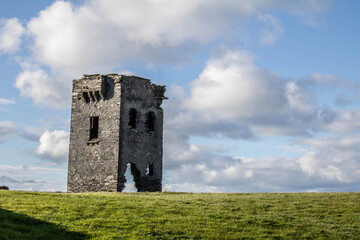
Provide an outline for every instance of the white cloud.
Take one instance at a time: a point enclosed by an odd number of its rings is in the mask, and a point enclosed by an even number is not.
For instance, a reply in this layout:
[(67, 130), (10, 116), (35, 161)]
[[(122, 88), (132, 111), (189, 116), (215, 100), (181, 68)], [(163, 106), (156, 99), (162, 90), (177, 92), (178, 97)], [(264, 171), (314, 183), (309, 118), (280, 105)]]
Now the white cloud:
[(201, 185), (197, 183), (189, 182), (185, 182), (187, 183), (177, 184), (165, 184), (163, 188), (163, 191), (180, 192), (221, 192), (217, 187), (211, 186)]
[[(40, 12), (39, 16), (30, 20), (27, 26), (27, 30), (34, 39), (32, 48), (34, 61), (49, 67), (55, 72), (66, 70), (76, 75), (86, 72), (107, 72), (121, 64), (124, 60), (141, 59), (153, 64), (159, 62), (176, 62), (178, 56), (182, 57), (188, 53), (181, 54), (187, 49), (192, 50), (191, 45), (184, 45), (184, 41), (201, 41), (192, 35), (185, 21), (191, 21), (191, 16), (185, 16), (192, 13), (192, 9), (196, 8), (196, 4), (191, 4), (181, 17), (176, 14), (170, 14), (170, 8), (179, 13), (183, 9), (176, 4), (165, 2), (159, 5), (152, 1), (144, 1), (135, 3), (124, 1), (91, 1), (82, 6), (74, 6), (69, 2), (57, 1), (48, 8)], [(205, 22), (201, 21), (201, 25), (205, 30)], [(206, 39), (200, 32), (196, 34)], [(182, 31), (175, 25), (181, 25)], [(136, 14), (130, 12), (135, 9)], [(178, 16), (172, 21), (173, 16)], [(181, 2), (181, 6), (187, 5)]]
[(303, 171), (307, 173), (308, 175), (312, 175), (315, 173), (316, 163), (315, 153), (313, 152), (308, 152), (310, 153), (305, 153), (307, 154), (303, 156), (298, 159), (298, 161)]
[[(50, 67), (56, 71), (65, 69), (69, 70), (73, 69), (78, 70), (90, 65), (93, 67), (96, 63), (100, 65), (106, 55), (111, 59), (114, 55), (109, 52), (110, 49), (118, 49), (119, 47), (114, 48), (113, 36), (117, 34), (115, 30), (113, 35), (110, 27), (108, 28), (101, 20), (101, 16), (97, 16), (96, 13), (87, 7), (73, 7), (71, 2), (57, 1), (49, 7), (39, 13), (39, 16), (30, 20), (27, 25), (27, 29), (29, 33), (34, 39), (34, 43), (32, 47), (34, 59), (40, 63)], [(121, 45), (121, 40), (117, 43)], [(108, 51), (104, 51), (107, 47)], [(103, 64), (108, 64), (108, 61)], [(96, 68), (91, 70), (96, 71)]]
[(339, 109), (335, 110), (327, 109), (323, 109), (325, 110), (318, 113), (319, 124), (318, 128), (322, 130), (328, 131), (341, 134), (347, 134), (351, 133), (358, 132), (360, 128), (360, 110), (357, 109), (353, 110)]
[(283, 31), (283, 28), (281, 24), (279, 19), (274, 16), (270, 14), (262, 14), (258, 15), (258, 21), (262, 22), (265, 26), (260, 30), (259, 35), (260, 45), (262, 46), (266, 46), (273, 45), (275, 41), (279, 38)]
[(69, 101), (70, 101), (69, 97), (71, 92), (70, 81), (67, 81), (67, 84), (62, 83), (56, 79), (52, 78), (48, 73), (40, 68), (36, 65), (27, 63), (22, 63), (23, 71), (17, 75), (16, 80), (15, 87), (19, 89), (22, 96), (31, 97), (36, 104), (44, 106), (49, 106), (57, 108), (66, 108), (70, 105)]
[(43, 180), (39, 180), (28, 178), (24, 178), (26, 179), (15, 177), (17, 178), (10, 177), (3, 175), (4, 176), (0, 176), (0, 185), (8, 186), (10, 190), (15, 190), (36, 191), (55, 191), (64, 190), (64, 186), (61, 185), (55, 182), (48, 182)]
[(301, 115), (306, 118), (312, 118), (310, 117), (316, 115), (317, 107), (317, 102), (314, 95), (311, 94), (308, 90), (297, 83), (292, 81), (288, 82), (287, 81), (285, 93), (286, 91), (286, 94), (288, 103), (291, 110), (294, 114)]
[(44, 167), (22, 166), (0, 165), (0, 185), (6, 185), (12, 190), (40, 191), (66, 191), (66, 181), (64, 181), (66, 176), (66, 169), (57, 167), (55, 168)]
[(0, 98), (0, 105), (14, 104), (15, 102), (15, 101), (2, 98)]
[(60, 173), (64, 172), (64, 169), (57, 167), (58, 168), (39, 167), (30, 166), (22, 165), (12, 166), (14, 165), (0, 165), (0, 170), (1, 172), (5, 172), (13, 174), (16, 174), (20, 172), (23, 173), (29, 172), (39, 174), (44, 174), (49, 173), (53, 174)]
[(42, 128), (38, 128), (30, 126), (28, 127), (27, 127), (20, 132), (20, 135), (26, 139), (32, 141), (39, 141), (39, 140), (41, 136), (44, 132), (44, 129)]
[(9, 135), (13, 134), (17, 132), (17, 129), (15, 123), (10, 121), (0, 121), (0, 142), (1, 142)]
[(45, 181), (39, 180), (24, 179), (20, 180), (15, 179), (10, 177), (4, 176), (0, 176), (0, 182), (5, 183), (5, 184), (8, 183), (46, 183)]
[[(264, 1), (224, 1), (220, 2), (199, 0), (188, 2), (178, 0), (172, 1), (151, 1), (147, 0), (137, 1), (92, 0), (81, 6), (75, 6), (68, 2), (58, 1), (40, 13), (38, 17), (31, 20), (27, 27), (29, 32), (34, 38), (33, 53), (37, 61), (53, 68), (72, 68), (76, 67), (86, 69), (90, 66), (92, 71), (98, 71), (99, 65), (101, 70), (107, 66), (112, 65), (129, 58), (137, 58), (148, 59), (152, 62), (167, 62), (186, 50), (194, 51), (185, 44), (203, 44), (231, 34), (249, 18), (260, 10), (269, 10), (283, 4), (281, 1), (268, 2)], [(278, 20), (270, 15), (260, 15), (259, 19), (267, 26), (265, 43), (270, 44), (282, 31)], [(297, 4), (289, 4), (287, 8), (291, 9), (296, 5), (298, 11), (312, 12), (314, 7), (302, 2)], [(162, 51), (167, 51), (165, 59)], [(171, 54), (175, 50), (175, 55)]]
[[(217, 154), (210, 148), (202, 148), (202, 156), (206, 156), (206, 158), (194, 156), (174, 169), (165, 167), (165, 183), (168, 191), (185, 191), (202, 192), (206, 191), (219, 192), (272, 192), (325, 191), (359, 191), (360, 173), (358, 156), (360, 152), (356, 147), (359, 143), (355, 136), (350, 138), (328, 139), (316, 139), (309, 145), (313, 148), (298, 158), (291, 158), (271, 157), (261, 158), (231, 157)], [(331, 147), (334, 145), (342, 145), (337, 149)], [(168, 156), (164, 155), (164, 162), (168, 161)], [(171, 160), (176, 162), (176, 156)], [(188, 152), (192, 152), (189, 148)]]
[(237, 131), (234, 129), (250, 129), (251, 133), (259, 134), (303, 135), (316, 126), (316, 120), (319, 109), (317, 105), (316, 99), (312, 92), (302, 85), (295, 81), (286, 80), (274, 72), (264, 69), (260, 69), (254, 65), (252, 56), (246, 52), (234, 51), (226, 50), (220, 55), (210, 59), (201, 73), (198, 78), (191, 83), (191, 97), (185, 100), (184, 109), (188, 109), (196, 113), (198, 118), (205, 123), (209, 121), (218, 126), (225, 125), (232, 127), (233, 131)]
[(317, 73), (313, 73), (304, 81), (307, 83), (312, 84), (316, 84), (328, 86), (342, 86), (343, 84), (343, 80), (342, 82), (341, 78), (328, 74)]
[(122, 192), (137, 192), (137, 188), (135, 187), (135, 183), (131, 182), (133, 183), (125, 183), (125, 187)]
[(295, 15), (301, 17), (304, 23), (308, 25), (313, 27), (317, 27), (326, 23), (318, 14), (324, 11), (329, 8), (333, 1), (323, 0), (299, 0), (297, 1), (282, 1), (282, 7), (288, 10), (290, 13)]
[[(27, 36), (32, 40), (28, 42), (32, 53), (26, 60), (38, 65), (37, 69), (29, 69), (25, 67), (22, 73), (18, 76), (16, 85), (20, 90), (22, 95), (33, 98), (36, 104), (54, 107), (63, 106), (68, 98), (72, 79), (78, 78), (84, 73), (107, 73), (120, 68), (122, 63), (137, 60), (149, 65), (162, 63), (171, 64), (176, 64), (185, 60), (188, 61), (198, 48), (219, 40), (224, 42), (235, 39), (240, 39), (243, 34), (239, 29), (243, 29), (247, 20), (254, 16), (260, 16), (259, 20), (264, 23), (264, 30), (262, 36), (262, 44), (271, 44), (280, 36), (282, 29), (278, 19), (272, 15), (263, 13), (274, 9), (281, 8), (292, 13), (296, 8), (296, 14), (303, 12), (315, 14), (325, 9), (321, 4), (310, 4), (305, 1), (293, 3), (287, 3), (281, 0), (267, 1), (218, 1), (198, 0), (187, 2), (178, 0), (170, 1), (161, 1), (143, 0), (139, 1), (117, 0), (90, 0), (78, 5), (63, 1), (56, 1), (29, 21), (26, 26)], [(46, 85), (42, 92), (37, 90)]]
[(58, 164), (62, 164), (66, 162), (68, 154), (69, 142), (69, 132), (61, 130), (56, 130), (54, 131), (45, 131), (41, 136), (39, 140), (40, 144), (36, 151), (37, 155), (50, 161)]
[[(121, 1), (107, 0), (93, 0), (90, 4), (90, 8), (95, 9), (110, 22), (123, 29), (130, 40), (140, 43), (149, 43), (153, 45), (165, 44), (176, 45), (188, 40), (194, 40), (198, 42), (208, 42), (218, 37), (222, 34), (226, 34), (235, 28), (244, 23), (247, 19), (261, 11), (270, 11), (275, 8), (281, 8), (296, 15), (307, 14), (309, 16), (324, 10), (328, 7), (330, 1), (322, 1), (322, 3), (303, 1), (290, 2), (281, 0), (269, 1), (236, 1), (226, 0), (221, 2), (212, 0), (197, 0), (189, 2), (185, 2), (180, 0), (168, 1), (164, 0), (156, 1), (144, 0), (135, 2), (125, 0)], [(267, 19), (266, 22), (275, 25), (273, 19)], [(122, 14), (118, 14), (120, 10)]]
[(192, 82), (191, 87), (191, 97), (187, 105), (188, 107), (211, 115), (212, 118), (244, 118), (253, 119), (255, 115), (272, 115), (275, 108), (278, 114), (286, 108), (287, 102), (284, 90), (285, 86), (285, 82), (273, 72), (258, 69), (253, 63), (253, 57), (247, 53), (243, 53), (236, 51), (226, 51), (223, 55), (210, 59), (199, 77)]
[[(168, 94), (171, 98), (164, 103), (165, 113), (164, 152), (165, 184), (168, 190), (201, 192), (207, 190), (217, 192), (308, 191), (358, 191), (359, 177), (359, 130), (360, 116), (357, 110), (332, 109), (320, 105), (316, 89), (320, 87), (331, 94), (334, 84), (340, 88), (349, 89), (349, 84), (339, 78), (323, 74), (315, 74), (297, 81), (285, 79), (273, 72), (256, 67), (253, 62), (253, 58), (249, 53), (236, 51), (227, 51), (210, 59), (197, 79), (191, 83), (190, 96), (186, 96), (184, 89), (178, 86), (170, 88)], [(286, 158), (276, 156), (263, 158), (236, 157), (227, 155), (228, 148), (221, 146), (213, 146), (209, 144), (200, 145), (192, 142), (192, 136), (212, 137), (217, 136), (224, 136), (229, 138), (256, 139), (256, 135), (282, 135), (290, 137), (301, 135), (301, 139), (311, 136), (310, 140), (296, 141), (290, 146), (281, 147), (292, 151), (296, 157)], [(337, 137), (315, 138), (320, 131), (324, 135), (342, 134)], [(248, 135), (239, 133), (248, 127)], [(261, 136), (258, 144), (261, 149)], [(313, 134), (306, 135), (307, 131)]]
[(360, 162), (359, 158), (360, 154), (359, 143), (360, 145), (359, 134), (354, 135), (338, 137), (325, 137), (317, 139), (304, 141), (309, 145), (312, 151), (310, 151), (298, 159), (297, 161), (304, 172), (311, 176), (316, 175), (331, 180), (336, 180), (342, 182), (360, 182)]
[(1, 105), (3, 105), (14, 104), (15, 102), (15, 101), (2, 98), (0, 98), (0, 107), (0, 112), (7, 111), (8, 111), (8, 109), (2, 106)]
[(0, 54), (1, 52), (5, 53), (9, 53), (14, 52), (19, 49), (21, 42), (21, 36), (24, 34), (25, 30), (24, 28), (17, 18), (13, 18), (9, 19), (0, 19)]
[[(294, 80), (286, 79), (269, 70), (257, 68), (251, 53), (233, 50), (226, 50), (217, 56), (210, 58), (200, 74), (190, 85), (190, 97), (182, 96), (170, 101), (166, 104), (172, 104), (170, 115), (171, 119), (170, 127), (188, 129), (187, 133), (195, 135), (210, 136), (218, 134), (232, 138), (242, 138), (246, 139), (253, 138), (259, 135), (284, 135), (288, 136), (305, 135), (321, 131), (343, 133), (358, 131), (360, 124), (360, 113), (358, 109), (351, 109), (331, 108), (322, 102), (323, 98), (331, 102), (332, 95), (335, 104), (337, 92), (345, 91), (356, 101), (356, 90), (351, 83), (346, 82), (337, 77), (324, 74), (314, 74), (301, 80)], [(337, 86), (335, 92), (333, 86)]]

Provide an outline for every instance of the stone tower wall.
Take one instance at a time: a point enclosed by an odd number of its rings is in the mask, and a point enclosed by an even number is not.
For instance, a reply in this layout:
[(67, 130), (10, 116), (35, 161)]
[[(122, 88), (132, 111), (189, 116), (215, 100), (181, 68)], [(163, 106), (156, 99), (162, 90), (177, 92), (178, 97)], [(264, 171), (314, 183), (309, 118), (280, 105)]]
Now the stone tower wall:
[[(122, 191), (126, 180), (124, 176), (128, 162), (130, 163), (135, 185), (139, 191), (161, 191), (162, 169), (162, 153), (163, 111), (160, 106), (164, 97), (165, 87), (152, 84), (149, 80), (137, 77), (112, 74), (106, 75), (85, 75), (82, 79), (74, 80), (73, 87), (69, 156), (68, 177), (68, 192), (105, 191)], [(131, 111), (137, 112), (131, 119)]]
[[(160, 106), (163, 96), (161, 93), (157, 96), (155, 84), (151, 84), (149, 80), (135, 77), (129, 77), (122, 83), (121, 106), (121, 116), (127, 116), (121, 118), (120, 131), (120, 136), (121, 140), (120, 145), (119, 183), (119, 191), (123, 188), (124, 181), (123, 177), (128, 163), (131, 163), (132, 173), (134, 177), (135, 185), (139, 191), (161, 191), (162, 169), (162, 155), (163, 111)], [(129, 128), (129, 115), (130, 109), (136, 109), (136, 128)], [(154, 129), (149, 132), (148, 125), (148, 117), (151, 111), (154, 115)]]
[[(116, 191), (118, 174), (117, 170), (119, 154), (119, 138), (121, 85), (119, 79), (106, 76), (94, 75), (85, 75), (83, 79), (73, 81), (72, 109), (71, 120), (68, 177), (68, 192), (99, 191)], [(90, 119), (92, 116), (99, 117), (98, 134), (98, 138), (94, 140), (90, 140)]]

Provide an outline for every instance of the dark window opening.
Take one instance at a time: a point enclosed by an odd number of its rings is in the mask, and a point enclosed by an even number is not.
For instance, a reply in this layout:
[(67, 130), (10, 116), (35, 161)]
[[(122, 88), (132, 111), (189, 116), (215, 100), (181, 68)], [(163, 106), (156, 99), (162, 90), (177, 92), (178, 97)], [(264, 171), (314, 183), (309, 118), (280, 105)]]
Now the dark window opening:
[(137, 113), (136, 109), (132, 108), (131, 108), (129, 112), (129, 122), (128, 124), (130, 129), (132, 129), (136, 128), (136, 123)]
[(87, 92), (83, 92), (83, 96), (86, 103), (89, 103), (90, 101), (90, 100), (89, 96)]
[(151, 176), (154, 174), (154, 168), (153, 164), (149, 164), (151, 165), (147, 165), (146, 170), (146, 175)]
[(90, 117), (90, 137), (89, 139), (90, 141), (98, 139), (98, 131), (99, 121), (99, 117)]
[(95, 97), (97, 101), (100, 101), (101, 99), (100, 92), (99, 91), (95, 91)]
[(92, 102), (95, 102), (95, 98), (92, 92), (89, 92)]
[(114, 94), (114, 79), (108, 76), (106, 76), (102, 83), (102, 95), (104, 99), (104, 100), (108, 100), (112, 98)]
[(147, 115), (147, 122), (146, 120), (147, 131), (151, 133), (155, 132), (155, 116), (154, 112), (152, 112), (150, 111)]

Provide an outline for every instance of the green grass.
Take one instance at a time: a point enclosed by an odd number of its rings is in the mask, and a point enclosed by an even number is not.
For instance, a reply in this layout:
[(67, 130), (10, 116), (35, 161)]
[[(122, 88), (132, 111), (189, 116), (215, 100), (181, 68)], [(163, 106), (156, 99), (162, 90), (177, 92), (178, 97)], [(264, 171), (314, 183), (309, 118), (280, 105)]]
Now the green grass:
[(300, 239), (360, 239), (360, 193), (269, 193), (247, 194), (216, 194), (204, 193), (200, 194), (180, 193), (94, 193), (77, 194), (57, 193), (44, 193), (9, 191), (0, 191), (0, 239), (177, 239)]

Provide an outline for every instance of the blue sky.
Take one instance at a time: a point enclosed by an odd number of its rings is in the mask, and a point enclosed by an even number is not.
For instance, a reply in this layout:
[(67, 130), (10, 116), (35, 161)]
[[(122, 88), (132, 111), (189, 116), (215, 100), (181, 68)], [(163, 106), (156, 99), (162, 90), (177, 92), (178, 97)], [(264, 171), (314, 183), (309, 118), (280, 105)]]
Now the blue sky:
[(151, 79), (155, 83), (166, 85), (169, 99), (163, 105), (165, 113), (164, 138), (164, 191), (217, 192), (286, 192), (319, 191), (360, 191), (360, 98), (360, 71), (357, 65), (360, 61), (360, 21), (358, 13), (360, 6), (358, 1), (303, 0), (211, 1), (150, 0), (132, 1), (126, 0), (48, 1), (2, 0), (0, 4), (0, 71), (2, 78), (0, 82), (0, 184), (14, 189), (44, 191), (65, 191), (66, 185), (71, 86), (72, 80), (80, 78), (85, 73), (108, 73), (131, 74)]

